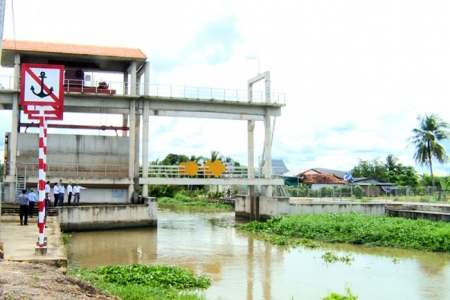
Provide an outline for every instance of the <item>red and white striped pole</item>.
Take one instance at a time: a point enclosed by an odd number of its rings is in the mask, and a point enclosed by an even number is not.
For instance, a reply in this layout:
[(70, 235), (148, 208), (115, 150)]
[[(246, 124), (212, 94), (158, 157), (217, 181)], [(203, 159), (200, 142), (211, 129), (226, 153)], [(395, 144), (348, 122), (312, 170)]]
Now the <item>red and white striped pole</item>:
[(38, 241), (39, 247), (44, 247), (45, 223), (45, 193), (46, 171), (46, 157), (47, 129), (45, 117), (42, 116), (39, 121), (40, 121), (39, 140), (39, 212), (38, 216), (39, 232)]

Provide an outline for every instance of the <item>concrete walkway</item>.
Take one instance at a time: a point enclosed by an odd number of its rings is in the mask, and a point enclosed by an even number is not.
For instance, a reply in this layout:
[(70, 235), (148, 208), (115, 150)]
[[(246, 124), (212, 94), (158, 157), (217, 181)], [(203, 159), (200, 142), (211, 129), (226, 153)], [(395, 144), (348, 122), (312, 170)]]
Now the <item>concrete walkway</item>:
[(48, 217), (47, 224), (47, 228), (45, 228), (45, 237), (47, 237), (47, 255), (36, 255), (35, 250), (39, 232), (37, 225), (37, 216), (28, 220), (28, 226), (20, 226), (19, 216), (1, 216), (0, 231), (0, 236), (3, 243), (4, 260), (33, 262), (46, 263), (59, 266), (67, 266), (67, 253), (63, 241), (59, 223), (57, 217), (53, 216)]

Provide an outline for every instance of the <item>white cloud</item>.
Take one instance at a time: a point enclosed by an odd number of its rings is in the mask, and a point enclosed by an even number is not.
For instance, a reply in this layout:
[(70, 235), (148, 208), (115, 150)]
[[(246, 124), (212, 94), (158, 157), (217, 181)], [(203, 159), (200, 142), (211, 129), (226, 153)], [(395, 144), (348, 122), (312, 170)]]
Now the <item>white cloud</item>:
[[(412, 128), (417, 127), (417, 115), (437, 113), (445, 120), (450, 121), (449, 99), (450, 93), (450, 25), (448, 1), (321, 1), (209, 1), (205, 0), (144, 2), (140, 1), (90, 1), (64, 2), (52, 0), (30, 2), (15, 2), (16, 38), (22, 40), (44, 40), (48, 41), (135, 47), (142, 49), (148, 56), (152, 66), (151, 83), (236, 89), (245, 90), (248, 79), (256, 75), (258, 71), (270, 70), (272, 91), (285, 92), (287, 105), (276, 122), (272, 154), (274, 158), (282, 158), (290, 169), (316, 167), (349, 170), (361, 159), (385, 158), (389, 153), (398, 156), (403, 164), (413, 165), (413, 146), (407, 147)], [(150, 137), (151, 160), (161, 159), (169, 153), (207, 155), (214, 149), (246, 163), (247, 128), (245, 122), (236, 121), (151, 117), (150, 122)], [(261, 156), (264, 137), (262, 122), (258, 122), (255, 137), (255, 157)], [(4, 37), (13, 38), (10, 1), (8, 1)], [(11, 120), (6, 116), (0, 120), (3, 128), (10, 128)], [(436, 165), (436, 171), (450, 173), (449, 166)], [(94, 125), (111, 121), (97, 116)], [(67, 122), (77, 123), (72, 117), (67, 116)], [(446, 149), (450, 152), (449, 143), (445, 143)]]

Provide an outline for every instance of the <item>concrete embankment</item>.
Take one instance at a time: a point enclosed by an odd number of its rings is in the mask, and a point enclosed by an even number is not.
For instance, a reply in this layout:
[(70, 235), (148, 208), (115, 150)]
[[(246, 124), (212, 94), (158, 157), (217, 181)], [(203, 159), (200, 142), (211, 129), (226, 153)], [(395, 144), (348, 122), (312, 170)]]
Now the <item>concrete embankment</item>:
[(386, 206), (386, 214), (390, 216), (407, 218), (412, 219), (426, 219), (432, 221), (437, 221), (450, 222), (450, 206), (444, 205), (433, 205), (411, 204), (391, 204)]
[[(259, 199), (259, 220), (266, 220), (272, 217), (277, 216), (304, 214), (334, 213), (341, 212), (355, 212), (368, 215), (377, 216), (385, 215), (385, 203), (381, 201), (364, 203), (347, 201), (337, 201), (322, 199), (315, 200), (309, 199), (298, 199), (294, 200), (289, 198), (270, 198), (261, 196)], [(252, 207), (249, 197), (236, 197), (235, 206), (235, 213), (237, 217), (250, 218)]]
[(10, 215), (8, 216), (2, 215), (0, 227), (1, 231), (1, 239), (3, 243), (4, 259), (13, 261), (46, 263), (58, 266), (67, 266), (67, 253), (63, 242), (62, 233), (56, 216), (49, 216), (47, 222), (47, 228), (45, 228), (45, 236), (47, 239), (47, 255), (36, 255), (36, 251), (39, 233), (37, 225), (38, 217), (28, 218), (28, 226), (20, 225), (19, 215)]

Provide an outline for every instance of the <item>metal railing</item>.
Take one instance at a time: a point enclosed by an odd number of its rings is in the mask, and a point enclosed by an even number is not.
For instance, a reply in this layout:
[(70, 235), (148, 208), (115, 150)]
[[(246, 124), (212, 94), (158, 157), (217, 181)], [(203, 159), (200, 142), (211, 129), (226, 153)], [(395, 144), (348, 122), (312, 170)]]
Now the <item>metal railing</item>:
[[(248, 91), (244, 90), (216, 88), (173, 85), (153, 84), (148, 84), (149, 96), (158, 97), (197, 100), (224, 101), (243, 102), (249, 102), (249, 98)], [(64, 88), (66, 93), (85, 93), (113, 95), (129, 95), (131, 91), (131, 84), (126, 82), (101, 81), (65, 80)], [(7, 90), (13, 90), (14, 76), (0, 76), (0, 89)], [(280, 104), (286, 104), (285, 93), (272, 92), (270, 95), (271, 103)], [(266, 93), (263, 91), (252, 91), (252, 102), (258, 103), (262, 103), (266, 102)], [(136, 83), (136, 93), (139, 95), (144, 95), (147, 86), (143, 83)]]
[[(50, 177), (79, 177), (102, 178), (128, 178), (128, 167), (124, 165), (98, 164), (62, 164), (48, 163), (46, 173)], [(196, 175), (188, 175), (184, 166), (160, 165), (149, 165), (148, 172), (148, 177), (152, 178), (216, 178), (208, 166), (200, 166)], [(255, 168), (251, 169), (247, 167), (228, 167), (222, 172), (218, 178), (225, 179), (237, 178), (248, 179), (249, 175), (255, 178), (265, 178), (264, 170), (261, 172), (259, 168)], [(17, 163), (17, 176), (33, 176), (34, 173), (38, 177), (39, 164), (27, 163)], [(273, 168), (271, 178), (281, 178), (281, 175), (276, 175), (277, 168)], [(26, 170), (26, 174), (23, 174), (24, 170)], [(140, 174), (142, 177), (142, 169)]]
[[(217, 178), (226, 179), (237, 178), (248, 179), (250, 174), (254, 178), (265, 178), (265, 172), (260, 172), (260, 168), (236, 167), (227, 167), (223, 173), (221, 173), (219, 177), (215, 176), (208, 166), (199, 166), (198, 171), (195, 175), (189, 175), (186, 170), (185, 166), (159, 165), (149, 165), (148, 172), (148, 177), (153, 178), (159, 178), (163, 177), (174, 178)], [(273, 168), (272, 174), (271, 178), (279, 178), (282, 176), (276, 174), (276, 168)]]
[(410, 187), (380, 186), (375, 187), (365, 186), (358, 191), (355, 186), (348, 186), (329, 188), (331, 187), (323, 187), (319, 189), (303, 188), (295, 188), (288, 186), (287, 190), (290, 197), (307, 198), (327, 198), (335, 200), (362, 200), (366, 201), (377, 200), (387, 200), (396, 202), (415, 203), (429, 203), (450, 204), (450, 190), (430, 186)]
[[(47, 176), (56, 177), (74, 177), (107, 178), (128, 178), (128, 167), (123, 165), (99, 164), (47, 164), (47, 168), (46, 172)], [(17, 164), (18, 176), (20, 171), (26, 168), (28, 176), (34, 174), (38, 177), (39, 164), (33, 164)]]

